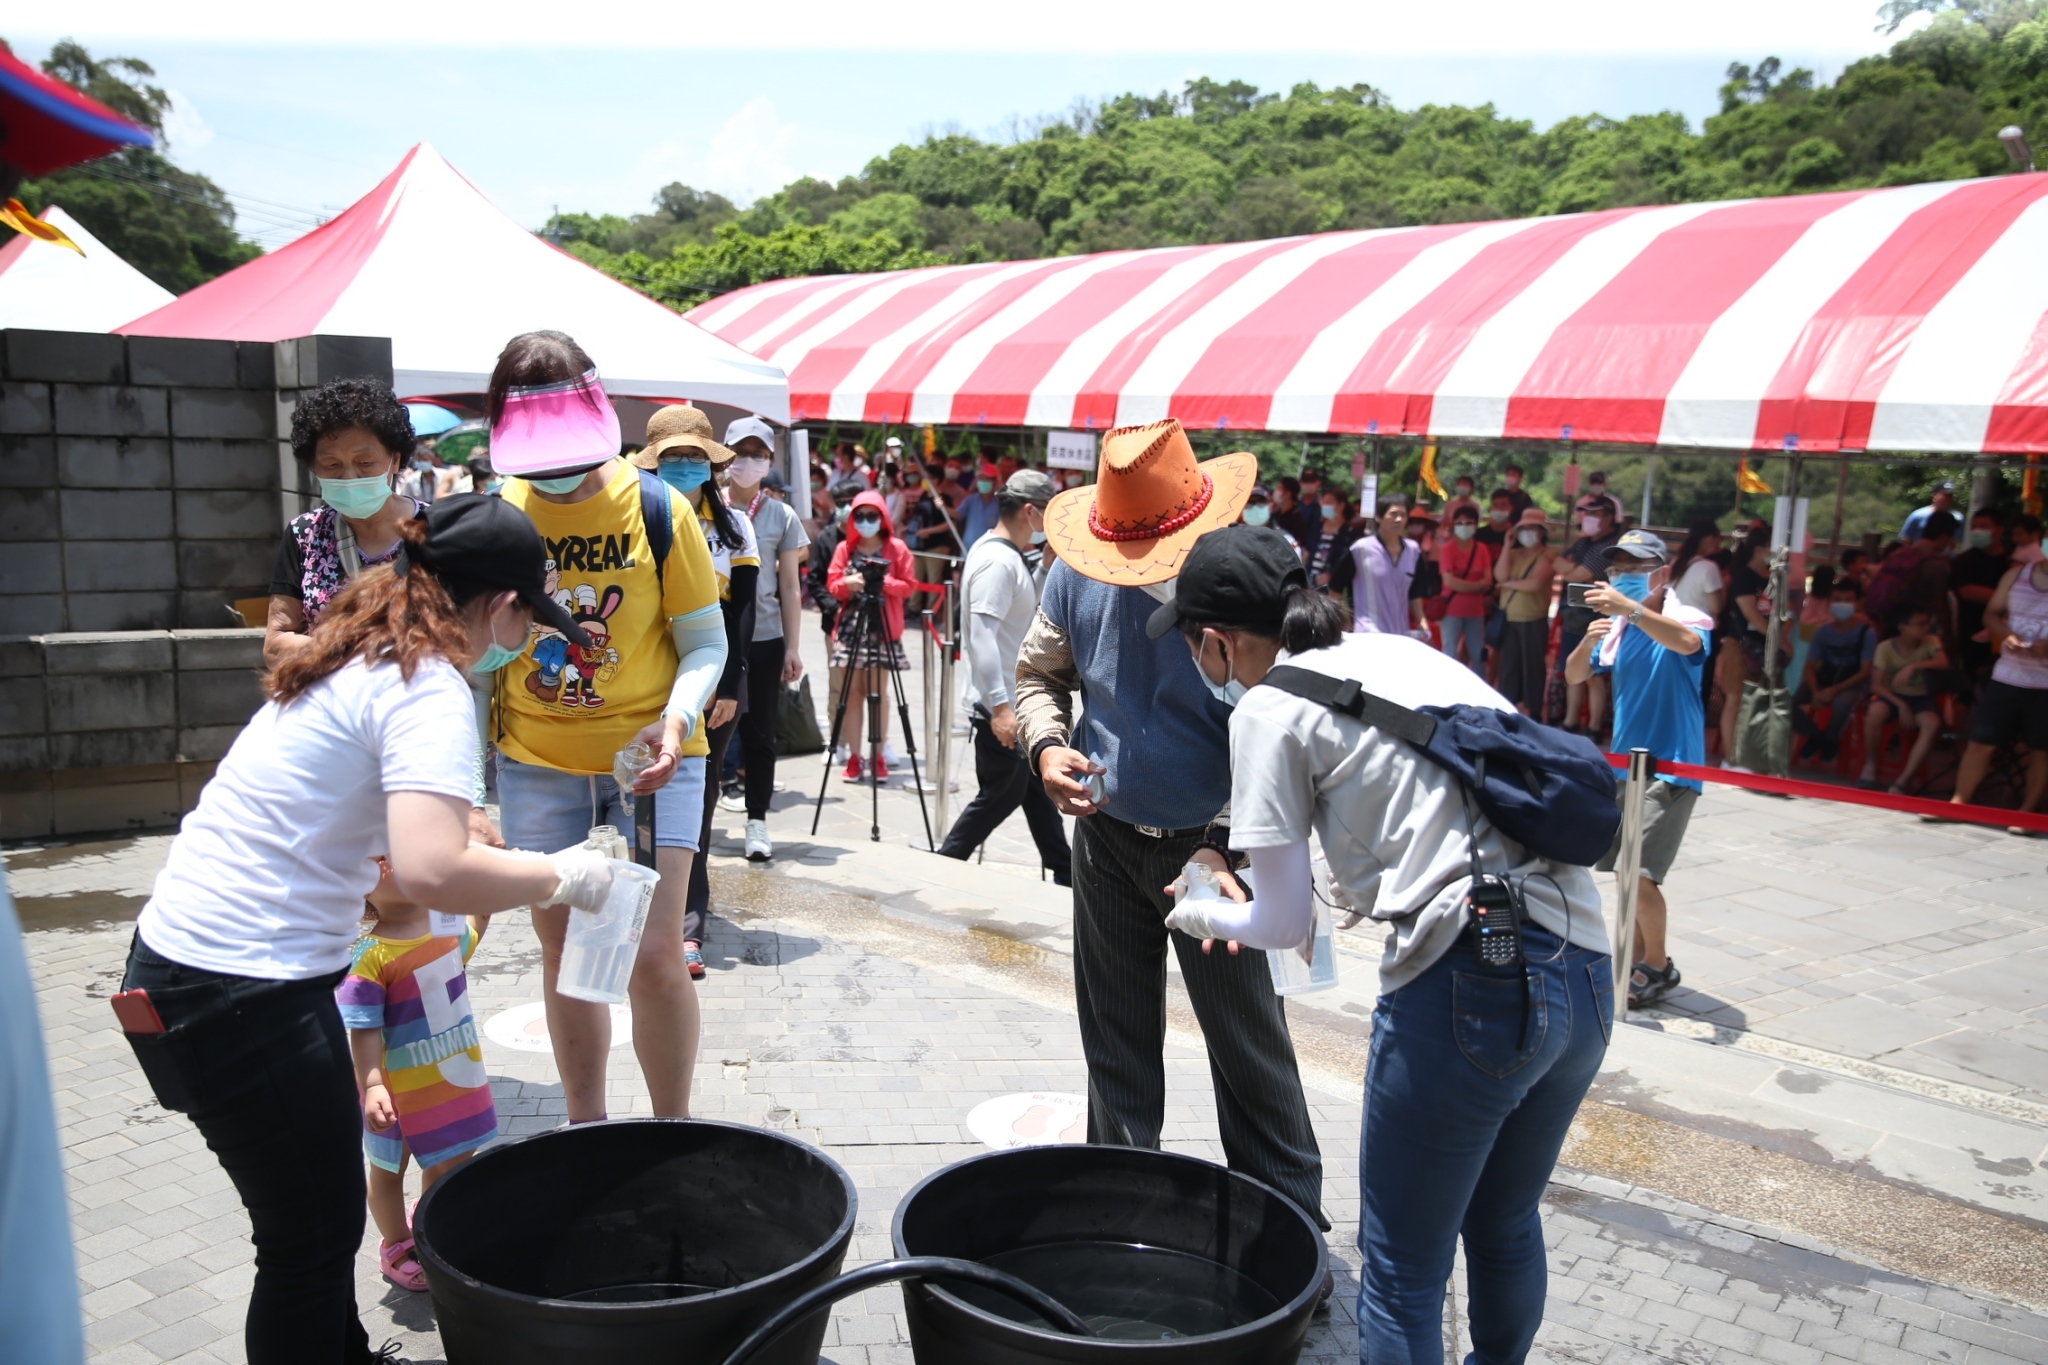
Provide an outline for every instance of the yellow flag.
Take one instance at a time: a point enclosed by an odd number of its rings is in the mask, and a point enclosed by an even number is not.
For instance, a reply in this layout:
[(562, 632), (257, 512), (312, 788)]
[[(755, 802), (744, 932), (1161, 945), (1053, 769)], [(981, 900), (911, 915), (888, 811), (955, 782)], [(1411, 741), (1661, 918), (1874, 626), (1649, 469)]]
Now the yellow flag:
[(928, 459), (935, 454), (936, 446), (936, 431), (935, 426), (928, 424), (923, 428), (922, 443), (922, 455)]
[(1436, 469), (1437, 447), (1433, 444), (1424, 445), (1420, 473), (1421, 482), (1441, 498), (1445, 496), (1445, 492), (1437, 476)]
[(38, 240), (67, 248), (83, 256), (83, 250), (60, 229), (36, 217), (17, 199), (9, 198), (0, 207), (0, 222), (22, 234)]
[(1739, 462), (1736, 480), (1739, 491), (1743, 493), (1770, 494), (1774, 491), (1762, 478), (1750, 469), (1746, 457)]

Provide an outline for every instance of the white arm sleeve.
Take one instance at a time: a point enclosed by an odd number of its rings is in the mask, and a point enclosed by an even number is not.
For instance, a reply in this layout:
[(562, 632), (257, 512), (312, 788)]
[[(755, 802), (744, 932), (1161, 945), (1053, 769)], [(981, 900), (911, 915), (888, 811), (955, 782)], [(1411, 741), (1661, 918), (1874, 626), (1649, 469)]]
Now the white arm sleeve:
[(724, 671), (727, 656), (726, 627), (722, 608), (715, 603), (669, 621), (679, 661), (675, 682), (662, 715), (686, 718), (685, 738), (693, 732)]
[(997, 706), (1013, 702), (1009, 680), (1004, 677), (997, 633), (998, 618), (971, 609), (965, 614), (966, 640), (972, 682), (983, 706), (993, 713)]
[(1271, 950), (1296, 948), (1308, 939), (1313, 926), (1313, 877), (1307, 840), (1250, 850), (1251, 878), (1256, 895), (1244, 903), (1225, 899), (1184, 902), (1167, 917), (1167, 925), (1193, 937), (1234, 940), (1248, 947)]

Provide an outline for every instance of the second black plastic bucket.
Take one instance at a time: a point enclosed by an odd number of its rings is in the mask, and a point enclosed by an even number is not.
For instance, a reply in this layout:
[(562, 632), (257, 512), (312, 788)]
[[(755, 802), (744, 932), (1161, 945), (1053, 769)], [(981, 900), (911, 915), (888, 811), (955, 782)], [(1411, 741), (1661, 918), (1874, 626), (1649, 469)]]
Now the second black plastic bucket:
[(900, 1203), (892, 1231), (896, 1255), (957, 1257), (1007, 1271), (1050, 1295), (1090, 1323), (1094, 1339), (1061, 1334), (1016, 1302), (978, 1287), (906, 1282), (904, 1300), (917, 1365), (1132, 1365), (1294, 1365), (1328, 1267), (1321, 1232), (1299, 1206), (1264, 1184), (1195, 1158), (1125, 1147), (1061, 1145), (992, 1153), (948, 1166), (914, 1187)]
[[(767, 1130), (699, 1120), (645, 1119), (581, 1125), (495, 1146), (436, 1183), (415, 1211), (414, 1232), (450, 1365), (716, 1365), (758, 1325), (799, 1295), (838, 1276), (855, 1225), (855, 1190), (844, 1169), (814, 1148)], [(765, 1365), (815, 1365), (829, 1315), (823, 1308), (755, 1357)]]

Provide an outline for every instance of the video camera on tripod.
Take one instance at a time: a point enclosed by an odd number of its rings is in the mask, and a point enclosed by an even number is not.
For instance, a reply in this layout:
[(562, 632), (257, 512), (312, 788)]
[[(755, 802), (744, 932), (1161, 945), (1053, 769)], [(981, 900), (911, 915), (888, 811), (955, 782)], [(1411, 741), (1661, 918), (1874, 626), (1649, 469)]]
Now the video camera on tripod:
[(872, 599), (879, 603), (883, 596), (883, 585), (887, 571), (887, 566), (884, 562), (868, 560), (860, 562), (857, 566), (862, 577), (863, 585), (859, 600)]

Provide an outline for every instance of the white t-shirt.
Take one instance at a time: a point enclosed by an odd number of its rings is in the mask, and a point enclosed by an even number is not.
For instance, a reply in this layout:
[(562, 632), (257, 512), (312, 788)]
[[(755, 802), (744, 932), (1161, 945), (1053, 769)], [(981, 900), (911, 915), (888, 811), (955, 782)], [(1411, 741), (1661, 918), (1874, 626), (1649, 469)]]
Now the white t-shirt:
[(1025, 637), (1036, 615), (1039, 591), (1030, 566), (1014, 544), (986, 534), (975, 542), (964, 562), (961, 592), (964, 606), (963, 657), (968, 669), (962, 697), (969, 709), (978, 704), (992, 711), (997, 704), (1014, 703), (1016, 663)]
[(1714, 607), (1706, 595), (1724, 590), (1726, 580), (1719, 566), (1710, 559), (1702, 557), (1693, 560), (1671, 588), (1672, 593), (1682, 604), (1710, 617), (1715, 615)]
[[(1459, 785), (1449, 773), (1405, 743), (1320, 704), (1265, 685), (1248, 690), (1231, 717), (1231, 846), (1250, 850), (1304, 841), (1313, 827), (1329, 863), (1339, 904), (1394, 924), (1381, 965), (1381, 988), (1390, 991), (1410, 982), (1449, 949), (1466, 922), (1462, 903), (1470, 879), (1469, 822)], [(1370, 692), (1407, 707), (1475, 705), (1511, 712), (1511, 705), (1468, 668), (1421, 641), (1400, 634), (1348, 634), (1333, 647), (1280, 657), (1279, 662), (1360, 683)], [(1608, 943), (1597, 887), (1589, 869), (1537, 859), (1481, 818), (1479, 826), (1480, 866), (1521, 883), (1530, 920), (1584, 948), (1605, 953)]]
[(407, 684), (396, 663), (349, 663), (286, 707), (269, 702), (249, 720), (183, 824), (137, 923), (141, 937), (153, 950), (180, 964), (230, 975), (276, 980), (308, 979), (346, 968), (366, 896), (379, 878), (371, 857), (389, 849), (386, 795), (414, 790), (471, 800), (476, 737), (470, 687), (455, 667), (437, 658), (420, 664)]

